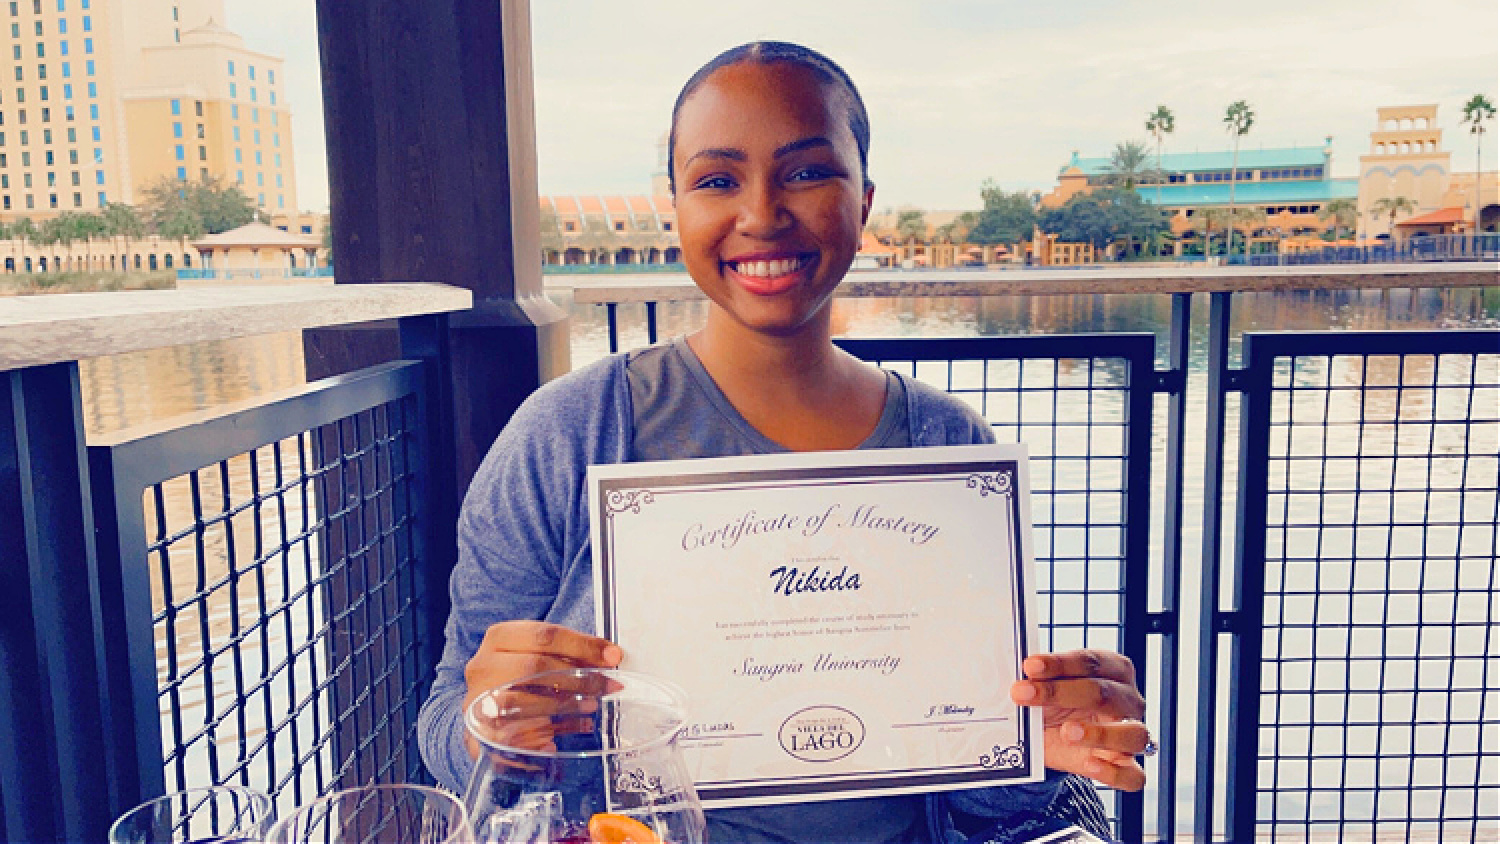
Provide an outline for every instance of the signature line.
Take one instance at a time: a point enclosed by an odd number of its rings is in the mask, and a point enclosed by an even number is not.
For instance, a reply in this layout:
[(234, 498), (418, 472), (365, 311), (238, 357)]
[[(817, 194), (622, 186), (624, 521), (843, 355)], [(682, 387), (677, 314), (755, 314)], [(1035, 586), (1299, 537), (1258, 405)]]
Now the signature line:
[(761, 737), (765, 734), (709, 734), (697, 736), (684, 736), (679, 739), (681, 741), (701, 741), (730, 738), (744, 738)]
[(1007, 716), (999, 716), (1001, 717), (969, 719), (951, 720), (931, 721), (912, 723), (892, 724), (891, 728), (902, 728), (925, 727), (946, 726), (960, 724), (968, 724), (1002, 722), (1012, 720)]

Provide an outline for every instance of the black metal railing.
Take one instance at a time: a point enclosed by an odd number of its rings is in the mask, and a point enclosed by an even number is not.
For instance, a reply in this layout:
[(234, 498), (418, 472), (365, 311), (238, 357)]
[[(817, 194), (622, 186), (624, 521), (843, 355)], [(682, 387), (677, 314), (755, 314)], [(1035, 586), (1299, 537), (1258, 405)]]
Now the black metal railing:
[[(1495, 637), (1500, 514), (1500, 331), (1247, 333), (1241, 367), (1231, 364), (1231, 293), (1211, 294), (1206, 381), (1192, 381), (1206, 404), (1201, 468), (1187, 462), (1191, 294), (1175, 293), (1164, 350), (1150, 333), (840, 341), (851, 352), (949, 391), (974, 406), (1004, 439), (1031, 445), (1044, 645), (1118, 648), (1137, 662), (1163, 755), (1151, 761), (1145, 795), (1105, 795), (1120, 839), (1172, 841), (1189, 815), (1193, 840), (1482, 838), (1500, 834), (1499, 643)], [(430, 417), (431, 361), (395, 363), (325, 380), (251, 408), (78, 452), (40, 433), (79, 412), (76, 363), (0, 373), (0, 552), (24, 541), (29, 568), (0, 567), (0, 727), (0, 822), (13, 840), (93, 840), (110, 816), (148, 794), (214, 782), (243, 782), (275, 792), (289, 804), (352, 782), (426, 779), (413, 746), (414, 717), (441, 645), (447, 571), (428, 490), (443, 480)], [(1184, 489), (1202, 488), (1202, 548), (1196, 559), (1185, 545)], [(1194, 604), (1179, 586), (1186, 570), (1202, 573), (1197, 627), (1184, 621)], [(413, 350), (438, 336), (425, 324), (408, 326)], [(1179, 795), (1178, 780), (1193, 771), (1194, 791)]]
[(1486, 840), (1500, 832), (1500, 750), (1493, 733), (1500, 700), (1500, 644), (1495, 637), (1500, 478), (1500, 333), (1489, 331), (1251, 334), (1245, 337), (1239, 485), (1240, 525), (1236, 581), (1241, 593), (1235, 659), (1228, 751), (1233, 766), (1230, 832), (1233, 840)]
[[(1376, 361), (1436, 361), (1437, 382), (1410, 381), (1400, 387), (1356, 377), (1323, 385), (1331, 412), (1356, 419), (1375, 401), (1404, 396), (1391, 413), (1411, 413), (1410, 397), (1425, 388), (1441, 399), (1445, 417), (1388, 419), (1403, 430), (1438, 431), (1425, 442), (1406, 441), (1400, 460), (1445, 462), (1447, 474), (1402, 479), (1404, 521), (1367, 519), (1352, 528), (1367, 544), (1374, 535), (1405, 543), (1419, 521), (1426, 537), (1460, 531), (1468, 557), (1455, 560), (1401, 559), (1417, 586), (1388, 583), (1351, 598), (1319, 596), (1358, 561), (1334, 558), (1314, 537), (1327, 508), (1306, 516), (1312, 500), (1345, 502), (1348, 460), (1335, 451), (1288, 458), (1280, 468), (1273, 456), (1319, 435), (1343, 448), (1358, 440), (1343, 429), (1320, 433), (1284, 409), (1289, 395), (1307, 403), (1306, 363), (1278, 361), (1297, 383), (1264, 381), (1258, 372), (1277, 335), (1246, 334), (1244, 366), (1233, 365), (1232, 293), (1211, 294), (1207, 332), (1207, 380), (1193, 381), (1203, 416), (1201, 476), (1187, 461), (1191, 293), (1175, 293), (1165, 347), (1157, 355), (1152, 335), (1067, 335), (837, 341), (858, 356), (901, 370), (969, 401), (995, 424), (998, 438), (1028, 442), (1033, 453), (1040, 601), (1047, 647), (1103, 646), (1120, 649), (1137, 662), (1151, 705), (1151, 725), (1163, 748), (1144, 796), (1105, 796), (1121, 840), (1337, 840), (1500, 835), (1500, 787), (1480, 784), (1500, 777), (1500, 747), (1478, 721), (1500, 704), (1500, 642), (1491, 641), (1500, 583), (1494, 579), (1500, 516), (1496, 509), (1500, 331), (1312, 332), (1302, 336), (1297, 354), (1323, 357), (1348, 377), (1347, 349), (1362, 342)], [(1322, 646), (1372, 633), (1367, 622), (1344, 618), (1344, 633), (1329, 632), (1328, 610), (1373, 601), (1385, 608), (1415, 601), (1421, 614), (1409, 626), (1419, 644), (1404, 643), (1402, 625), (1381, 628), (1391, 643), (1373, 657), (1331, 662), (1320, 652), (1298, 656), (1291, 641), (1309, 635)], [(1327, 738), (1333, 723), (1278, 722), (1291, 708), (1310, 700), (1384, 701), (1379, 720), (1349, 712), (1343, 743)], [(1184, 565), (1196, 562), (1185, 544), (1185, 501), (1197, 497), (1203, 506), (1196, 630), (1184, 621), (1194, 598), (1182, 592)], [(1437, 690), (1399, 681), (1402, 671), (1433, 670), (1443, 664), (1456, 685), (1436, 704)], [(1277, 407), (1281, 452), (1245, 453), (1267, 435), (1253, 409)], [(1247, 558), (1281, 531), (1277, 553), (1303, 554), (1292, 563)], [(1397, 748), (1401, 719), (1428, 721), (1406, 733), (1430, 738)], [(601, 302), (609, 319), (610, 351), (618, 347), (617, 303)], [(656, 340), (655, 302), (645, 301), (646, 340)], [(1300, 567), (1314, 580), (1305, 590), (1284, 576)], [(1268, 499), (1278, 506), (1281, 522), (1254, 514)], [(1064, 493), (1072, 475), (1087, 478), (1074, 501)], [(1266, 494), (1267, 477), (1286, 485), (1292, 476), (1297, 488)], [(1179, 796), (1178, 781), (1191, 776), (1194, 792)], [(1245, 610), (1264, 604), (1270, 622)], [(1228, 415), (1237, 404), (1245, 416), (1238, 426)], [(1326, 614), (1307, 619), (1309, 599)], [(1075, 555), (1079, 541), (1105, 538)], [(1383, 739), (1359, 746), (1370, 729)], [(1453, 370), (1449, 354), (1469, 362)]]
[(434, 668), (425, 646), (443, 621), (426, 617), (428, 577), (418, 556), (428, 524), (419, 495), (425, 469), (422, 364), (406, 360), (315, 383), (294, 395), (192, 425), (89, 448), (98, 540), (104, 662), (107, 677), (105, 714), (118, 741), (112, 788), (122, 805), (144, 796), (209, 784), (237, 783), (269, 791), (287, 808), (349, 784), (427, 780), (415, 744), (416, 716)]
[(1500, 234), (1489, 233), (1473, 235), (1415, 235), (1396, 241), (1357, 246), (1337, 246), (1331, 244), (1320, 249), (1284, 253), (1280, 252), (1229, 256), (1225, 264), (1259, 266), (1294, 266), (1336, 264), (1368, 264), (1424, 262), (1471, 262), (1500, 260)]
[[(1149, 557), (1155, 335), (1123, 334), (926, 339), (842, 340), (838, 343), (852, 354), (943, 389), (970, 404), (992, 425), (1000, 442), (1024, 442), (1029, 446), (1039, 615), (1044, 649), (1053, 650), (1094, 647), (1124, 652), (1140, 666), (1147, 665), (1147, 586), (1159, 573)], [(1100, 789), (1117, 836), (1124, 841), (1144, 841), (1142, 796)], [(1171, 713), (1158, 710), (1153, 718), (1171, 720)]]

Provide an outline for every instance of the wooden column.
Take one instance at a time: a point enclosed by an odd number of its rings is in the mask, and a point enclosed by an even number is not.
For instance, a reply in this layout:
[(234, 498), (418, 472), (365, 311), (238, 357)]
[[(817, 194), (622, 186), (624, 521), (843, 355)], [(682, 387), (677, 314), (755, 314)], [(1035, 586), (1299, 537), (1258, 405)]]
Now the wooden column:
[[(442, 282), (473, 290), (474, 310), (453, 316), (447, 338), (446, 407), (439, 409), (452, 428), (453, 496), (460, 497), (488, 447), (520, 402), (544, 381), (569, 370), (567, 315), (543, 295), (540, 263), (529, 4), (526, 0), (318, 0), (318, 24), (323, 80), (336, 280), (343, 285), (415, 280)], [(306, 342), (309, 377), (320, 377), (396, 356), (401, 348), (393, 327), (358, 327), (309, 335)]]
[[(418, 528), (428, 538), (420, 562), (426, 588), (419, 602), (441, 622), (448, 612), (443, 590), (456, 557), (456, 515), (459, 502), (487, 449), (519, 404), (544, 381), (569, 370), (567, 315), (542, 293), (528, 0), (317, 0), (318, 26), (323, 79), (335, 278), (341, 285), (417, 281), (442, 282), (472, 290), (473, 309), (423, 327), (370, 324), (304, 333), (308, 377), (319, 378), (403, 356), (425, 361), (425, 435), (434, 448), (421, 470), (426, 478)], [(356, 757), (367, 718), (355, 712), (334, 738), (343, 763)], [(355, 571), (343, 570), (328, 582), (335, 605), (364, 588)], [(323, 539), (323, 560), (338, 560), (347, 539), (331, 530)], [(337, 680), (340, 700), (357, 700), (359, 680), (350, 674)], [(336, 664), (347, 655), (350, 643), (335, 637), (328, 657)], [(339, 785), (362, 783), (369, 773), (355, 763)], [(437, 647), (440, 636), (426, 636), (428, 647)], [(329, 618), (344, 609), (330, 604)]]

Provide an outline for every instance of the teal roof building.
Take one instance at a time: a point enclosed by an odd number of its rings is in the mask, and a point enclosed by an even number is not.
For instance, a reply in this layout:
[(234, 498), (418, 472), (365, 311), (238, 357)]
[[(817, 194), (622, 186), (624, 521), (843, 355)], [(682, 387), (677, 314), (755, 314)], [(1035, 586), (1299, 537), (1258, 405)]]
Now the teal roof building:
[[(1326, 146), (1239, 150), (1237, 162), (1233, 150), (1162, 154), (1160, 164), (1161, 180), (1149, 177), (1135, 188), (1145, 201), (1171, 208), (1229, 205), (1230, 183), (1234, 181), (1234, 200), (1237, 205), (1309, 206), (1337, 199), (1356, 199), (1358, 194), (1358, 179), (1331, 179), (1331, 145)], [(1084, 177), (1090, 186), (1106, 185), (1112, 172), (1111, 158), (1081, 158), (1076, 154), (1059, 172), (1060, 179)], [(1148, 161), (1154, 170), (1157, 161), (1153, 155)]]

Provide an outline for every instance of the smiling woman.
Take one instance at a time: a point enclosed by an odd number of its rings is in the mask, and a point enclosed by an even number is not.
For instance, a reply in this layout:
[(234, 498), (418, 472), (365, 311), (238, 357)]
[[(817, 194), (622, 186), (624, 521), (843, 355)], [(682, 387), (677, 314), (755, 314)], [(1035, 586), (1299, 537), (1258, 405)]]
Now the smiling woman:
[[(733, 49), (704, 66), (685, 86), (674, 110), (670, 163), (683, 254), (689, 273), (711, 302), (703, 328), (673, 342), (607, 358), (541, 387), (513, 416), (473, 481), (461, 515), (447, 647), (423, 719), (424, 758), (441, 781), (459, 788), (472, 763), (458, 715), (477, 695), (528, 673), (583, 666), (614, 667), (624, 657), (620, 646), (595, 636), (593, 578), (584, 477), (589, 464), (829, 450), (992, 443), (990, 425), (961, 401), (917, 381), (861, 363), (831, 343), (831, 297), (850, 268), (874, 194), (865, 167), (870, 132), (858, 91), (833, 61), (795, 44), (755, 43)], [(1047, 812), (1107, 836), (1102, 808), (1091, 787), (1060, 771), (1082, 772), (1112, 786), (1139, 790), (1145, 778), (1134, 757), (1145, 746), (1144, 707), (1130, 662), (1116, 653), (1033, 655), (1012, 694), (1017, 704), (1042, 706), (1049, 777), (1044, 783), (928, 794), (898, 794), (829, 803), (723, 809), (708, 812), (708, 840), (748, 842), (941, 842), (1028, 811)], [(855, 588), (840, 572), (837, 588)]]

